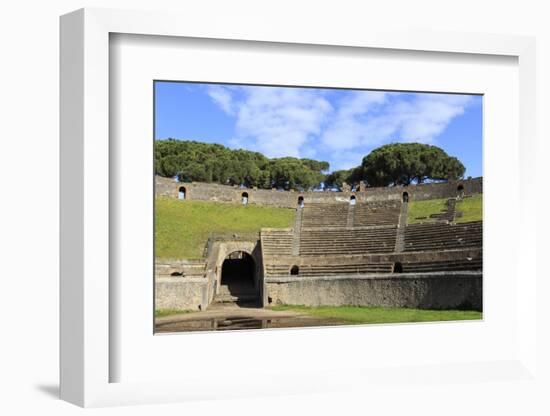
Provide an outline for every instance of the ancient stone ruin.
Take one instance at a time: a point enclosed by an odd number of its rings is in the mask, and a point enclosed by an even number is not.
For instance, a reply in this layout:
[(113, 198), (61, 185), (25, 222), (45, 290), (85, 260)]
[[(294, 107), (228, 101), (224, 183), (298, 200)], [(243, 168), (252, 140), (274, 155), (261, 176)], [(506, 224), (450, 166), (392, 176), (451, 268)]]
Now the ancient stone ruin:
[[(482, 178), (470, 180), (390, 188), (359, 188), (359, 192), (284, 192), (272, 190), (244, 189), (212, 184), (185, 183), (185, 198), (231, 203), (242, 203), (242, 194), (246, 192), (247, 203), (292, 208), (296, 212), (292, 229), (262, 229), (256, 238), (234, 236), (208, 242), (203, 261), (189, 261), (182, 259), (156, 264), (156, 308), (205, 310), (211, 302), (239, 302), (261, 307), (273, 304), (382, 306), (439, 309), (482, 309), (482, 221), (455, 223), (455, 200), (482, 192)], [(446, 209), (429, 223), (407, 225), (408, 201), (448, 197)], [(181, 184), (162, 178), (157, 178), (156, 195), (181, 199)]]

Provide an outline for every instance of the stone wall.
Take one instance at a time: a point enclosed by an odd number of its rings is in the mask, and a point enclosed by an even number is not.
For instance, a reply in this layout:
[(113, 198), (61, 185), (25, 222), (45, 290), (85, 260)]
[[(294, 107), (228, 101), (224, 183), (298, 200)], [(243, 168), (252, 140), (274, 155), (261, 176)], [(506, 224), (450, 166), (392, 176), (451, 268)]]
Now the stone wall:
[(362, 275), (311, 277), (277, 277), (265, 278), (266, 292), (268, 303), (273, 304), (303, 305), (310, 306), (331, 305), (335, 306), (346, 305), (361, 306), (402, 307), (426, 309), (455, 309), (459, 308), (482, 310), (482, 272), (433, 272), (418, 274)]
[(207, 279), (203, 278), (160, 277), (155, 277), (155, 309), (200, 310), (205, 310), (209, 303), (207, 289)]
[(305, 192), (256, 189), (248, 189), (211, 183), (180, 183), (168, 178), (155, 176), (155, 191), (157, 196), (173, 198), (178, 198), (178, 191), (181, 186), (185, 188), (186, 199), (233, 203), (241, 203), (244, 191), (248, 194), (248, 200), (250, 204), (266, 205), (279, 207), (296, 208), (300, 196), (304, 197), (304, 203), (347, 203), (352, 195), (356, 195), (357, 201), (362, 202), (396, 200), (402, 200), (403, 192), (407, 192), (410, 201), (440, 198), (448, 198), (457, 196), (459, 192), (457, 187), (462, 186), (464, 195), (482, 193), (482, 178), (476, 178), (468, 180), (439, 183), (416, 185), (405, 187), (364, 188), (364, 191), (354, 192)]
[[(202, 277), (189, 276), (169, 277), (168, 272), (184, 270), (199, 263), (179, 260), (165, 260), (157, 262), (155, 281), (156, 293), (156, 309), (180, 309), (205, 310), (212, 301), (221, 281), (221, 266), (227, 255), (235, 251), (243, 251), (252, 255), (256, 264), (255, 283), (264, 305), (281, 303), (312, 306), (321, 305), (341, 305), (407, 307), (437, 309), (464, 307), (481, 309), (482, 295), (481, 290), (482, 272), (458, 272), (404, 273), (368, 275), (296, 276), (284, 275), (266, 276), (260, 246), (257, 241), (229, 241), (214, 243), (205, 262)], [(371, 264), (393, 262), (451, 261), (455, 259), (469, 257), (474, 259), (482, 257), (482, 248), (429, 252), (338, 256), (339, 261), (345, 260), (350, 264), (359, 262)], [(291, 265), (324, 264), (330, 265), (336, 260), (332, 256), (320, 256), (308, 258), (292, 256), (278, 256), (264, 259), (268, 264), (287, 264), (289, 271)]]

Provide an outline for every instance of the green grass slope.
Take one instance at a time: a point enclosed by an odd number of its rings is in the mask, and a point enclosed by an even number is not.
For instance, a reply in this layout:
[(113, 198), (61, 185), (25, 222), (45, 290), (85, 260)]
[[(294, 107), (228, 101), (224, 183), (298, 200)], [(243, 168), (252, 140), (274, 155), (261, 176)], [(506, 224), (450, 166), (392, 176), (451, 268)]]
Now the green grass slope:
[[(409, 202), (407, 223), (410, 224), (431, 222), (435, 220), (428, 218), (433, 214), (441, 213), (445, 209), (445, 205), (447, 198), (438, 199), (415, 201)], [(455, 221), (458, 223), (463, 222), (478, 221), (482, 220), (482, 194), (476, 194), (457, 201), (456, 208), (457, 213)]]
[(295, 211), (291, 209), (258, 206), (252, 205), (244, 206), (240, 205), (200, 201), (186, 201), (164, 198), (157, 198), (155, 202), (155, 235), (156, 258), (173, 258), (196, 259), (202, 257), (204, 248), (210, 233), (236, 233), (240, 234), (257, 233), (262, 227), (281, 228), (291, 227), (294, 219)]
[(317, 317), (330, 318), (335, 318), (353, 324), (401, 323), (410, 322), (426, 322), (443, 321), (466, 320), (477, 320), (482, 319), (482, 313), (477, 311), (447, 310), (429, 310), (406, 308), (361, 307), (359, 306), (322, 306), (314, 307), (287, 305), (272, 306), (271, 309), (281, 311), (293, 311)]
[(460, 212), (462, 214), (456, 216), (456, 223), (462, 222), (477, 221), (482, 220), (483, 209), (482, 206), (482, 194), (476, 194), (469, 197), (461, 200), (457, 202), (456, 206), (457, 212)]
[(429, 218), (431, 214), (438, 214), (444, 210), (447, 198), (442, 199), (437, 199), (427, 200), (413, 201), (409, 202), (408, 211), (408, 218), (407, 220), (408, 224), (412, 224), (417, 223), (435, 221)]

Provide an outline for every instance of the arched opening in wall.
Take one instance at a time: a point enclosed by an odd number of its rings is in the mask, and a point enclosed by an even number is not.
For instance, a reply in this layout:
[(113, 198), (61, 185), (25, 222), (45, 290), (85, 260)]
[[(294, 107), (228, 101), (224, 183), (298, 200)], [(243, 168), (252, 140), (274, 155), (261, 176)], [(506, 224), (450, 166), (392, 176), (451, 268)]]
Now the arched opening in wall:
[(408, 192), (403, 192), (402, 197), (403, 204), (404, 203), (408, 203), (409, 201), (409, 196)]
[(249, 254), (243, 251), (236, 251), (229, 254), (223, 261), (221, 272), (221, 286), (220, 293), (224, 293), (240, 299), (237, 300), (244, 300), (240, 298), (248, 298), (256, 296), (258, 292), (255, 286), (255, 263), (253, 257)]
[(293, 265), (290, 270), (290, 275), (299, 275), (299, 266), (295, 265)]
[(350, 198), (350, 202), (349, 200), (350, 205), (355, 205), (356, 203), (356, 196), (354, 195), (353, 194)]
[(187, 199), (186, 198), (186, 188), (184, 186), (180, 186), (178, 190), (178, 199), (183, 200)]
[(464, 186), (461, 184), (460, 183), (457, 187), (457, 195), (459, 198), (464, 196)]
[(303, 208), (304, 206), (304, 200), (303, 196), (299, 196), (298, 199), (298, 206), (299, 208)]
[(241, 196), (241, 200), (243, 205), (247, 205), (249, 200), (249, 196), (247, 192), (243, 192)]
[(393, 272), (396, 273), (402, 273), (403, 271), (403, 267), (401, 262), (395, 262), (393, 268)]

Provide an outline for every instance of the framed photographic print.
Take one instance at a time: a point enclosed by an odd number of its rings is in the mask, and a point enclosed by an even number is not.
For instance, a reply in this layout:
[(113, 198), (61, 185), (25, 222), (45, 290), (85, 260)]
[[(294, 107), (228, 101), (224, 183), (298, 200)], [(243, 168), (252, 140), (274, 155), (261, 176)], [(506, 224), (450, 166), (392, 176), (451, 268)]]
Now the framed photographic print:
[[(141, 403), (370, 388), (399, 379), (404, 387), (437, 381), (529, 380), (534, 371), (535, 325), (534, 216), (523, 215), (531, 185), (523, 171), (532, 161), (534, 102), (534, 42), (530, 38), (468, 34), (383, 33), (374, 31), (355, 36), (282, 30), (271, 25), (239, 35), (223, 24), (210, 29), (189, 18), (169, 14), (86, 9), (61, 17), (61, 207), (61, 396), (81, 406)], [(502, 223), (507, 223), (506, 239), (501, 237)], [(518, 221), (505, 222), (513, 212)]]
[(209, 83), (154, 81), (155, 115), (155, 333), (382, 323), (482, 319), (482, 95), (475, 95)]

